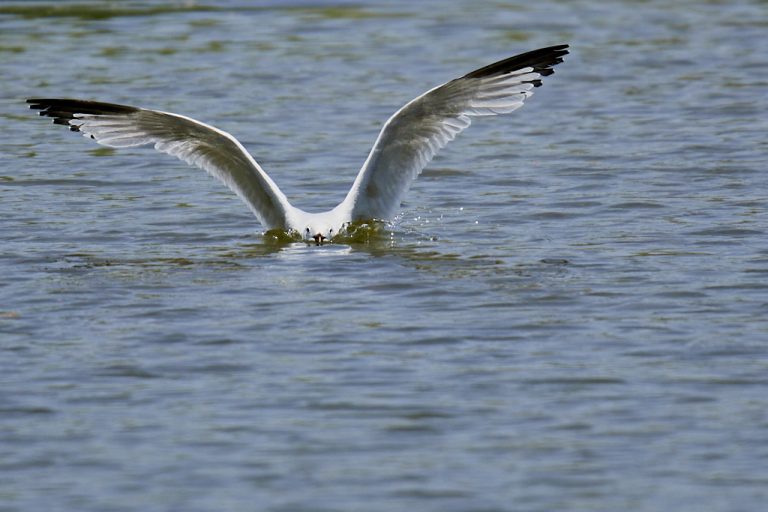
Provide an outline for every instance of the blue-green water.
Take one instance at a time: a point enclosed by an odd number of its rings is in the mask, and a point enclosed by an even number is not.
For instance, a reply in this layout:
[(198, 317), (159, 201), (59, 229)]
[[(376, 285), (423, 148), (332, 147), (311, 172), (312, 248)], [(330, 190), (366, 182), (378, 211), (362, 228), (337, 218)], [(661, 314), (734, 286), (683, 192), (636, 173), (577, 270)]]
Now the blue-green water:
[[(434, 1), (340, 4), (324, 2), (2, 3), (0, 7), (0, 350), (0, 511), (525, 511), (757, 511), (768, 503), (768, 173), (766, 167), (768, 120), (768, 4), (761, 2)], [(569, 42), (573, 52), (522, 109), (509, 116), (480, 120), (439, 155), (409, 193), (400, 217), (369, 243), (319, 246), (269, 244), (251, 213), (229, 192), (202, 172), (146, 148), (110, 151), (38, 118), (23, 105), (25, 97), (75, 97), (131, 104), (187, 114), (237, 135), (297, 206), (321, 210), (343, 198), (384, 120), (405, 102), (432, 86), (523, 50)]]

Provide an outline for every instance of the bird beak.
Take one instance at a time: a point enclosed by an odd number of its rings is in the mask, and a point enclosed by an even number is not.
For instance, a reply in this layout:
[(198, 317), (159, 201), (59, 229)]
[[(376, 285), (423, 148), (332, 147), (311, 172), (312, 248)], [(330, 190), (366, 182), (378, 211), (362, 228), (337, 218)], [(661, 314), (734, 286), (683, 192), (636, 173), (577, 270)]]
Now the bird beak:
[(326, 237), (321, 234), (322, 233), (317, 233), (312, 237), (317, 245), (322, 245)]

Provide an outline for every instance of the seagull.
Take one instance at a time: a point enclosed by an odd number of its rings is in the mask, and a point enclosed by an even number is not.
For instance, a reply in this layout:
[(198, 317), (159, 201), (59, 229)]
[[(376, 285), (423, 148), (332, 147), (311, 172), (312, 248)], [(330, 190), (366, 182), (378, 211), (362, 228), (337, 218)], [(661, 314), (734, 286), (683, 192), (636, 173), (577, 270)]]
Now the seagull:
[(313, 240), (319, 245), (341, 233), (354, 222), (391, 220), (398, 210), (402, 199), (412, 183), (439, 150), (470, 125), (473, 117), (506, 114), (518, 109), (542, 82), (542, 77), (549, 76), (568, 53), (568, 45), (563, 44), (530, 51), (490, 64), (433, 88), (407, 103), (386, 121), (344, 200), (333, 209), (320, 213), (310, 213), (291, 205), (286, 196), (237, 139), (225, 131), (183, 115), (131, 106), (87, 100), (57, 98), (49, 99), (32, 98), (26, 100), (30, 108), (39, 111), (39, 115), (52, 118), (54, 124), (64, 125), (104, 146), (120, 148), (153, 144), (156, 150), (174, 156), (190, 165), (203, 169), (229, 187), (250, 209), (266, 230), (281, 230), (298, 239)]

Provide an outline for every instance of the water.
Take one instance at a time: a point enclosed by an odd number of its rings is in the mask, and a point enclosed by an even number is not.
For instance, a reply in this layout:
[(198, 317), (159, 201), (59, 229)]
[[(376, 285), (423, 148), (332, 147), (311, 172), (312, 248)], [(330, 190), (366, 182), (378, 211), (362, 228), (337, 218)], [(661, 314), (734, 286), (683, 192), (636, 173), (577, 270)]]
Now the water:
[[(553, 511), (756, 511), (768, 501), (768, 233), (766, 159), (768, 120), (768, 5), (764, 2), (492, 2), (436, 1), (345, 4), (266, 2), (169, 3), (3, 3), (0, 7), (0, 115), (4, 126), (0, 175), (0, 511), (94, 511)], [(573, 52), (523, 109), (510, 116), (480, 120), (441, 154), (415, 184), (397, 220), (367, 244), (314, 246), (270, 244), (245, 206), (205, 174), (148, 149), (108, 151), (35, 117), (22, 102), (26, 97), (67, 96), (127, 103), (184, 113), (229, 130), (247, 146), (297, 206), (326, 209), (343, 197), (386, 116), (427, 88), (514, 53), (565, 41)]]

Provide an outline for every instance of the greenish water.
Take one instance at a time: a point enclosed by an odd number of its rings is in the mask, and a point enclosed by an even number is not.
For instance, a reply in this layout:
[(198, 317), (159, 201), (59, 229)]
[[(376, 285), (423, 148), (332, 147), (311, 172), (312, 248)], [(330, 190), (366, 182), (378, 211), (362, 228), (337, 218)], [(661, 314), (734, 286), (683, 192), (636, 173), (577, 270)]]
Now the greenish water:
[[(768, 124), (768, 5), (764, 2), (431, 1), (378, 3), (282, 2), (4, 2), (0, 13), (0, 267), (0, 511), (425, 511), (680, 510), (753, 512), (768, 502), (768, 233), (766, 156)], [(73, 97), (131, 104), (186, 114), (237, 135), (295, 204), (307, 209), (328, 209), (344, 196), (384, 120), (401, 105), (430, 87), (522, 50), (569, 42), (573, 52), (519, 112), (477, 122), (443, 151), (413, 186), (397, 219), (368, 238), (318, 247), (272, 240), (234, 195), (200, 171), (146, 148), (110, 151), (36, 117), (24, 104), (25, 97)]]

